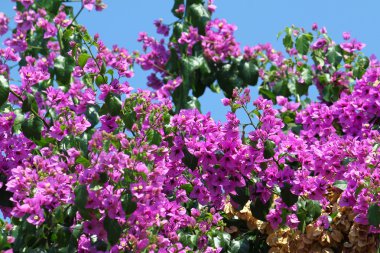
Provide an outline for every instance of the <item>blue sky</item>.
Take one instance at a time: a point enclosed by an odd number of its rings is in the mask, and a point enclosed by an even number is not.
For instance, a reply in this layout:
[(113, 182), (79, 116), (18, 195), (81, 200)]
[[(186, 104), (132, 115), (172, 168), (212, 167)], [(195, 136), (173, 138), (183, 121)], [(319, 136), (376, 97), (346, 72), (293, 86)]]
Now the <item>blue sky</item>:
[[(286, 27), (293, 24), (299, 27), (303, 27), (309, 30), (314, 22), (326, 27), (331, 37), (337, 42), (341, 41), (342, 32), (346, 31), (350, 32), (352, 36), (367, 44), (364, 51), (367, 55), (374, 54), (380, 56), (380, 34), (378, 12), (380, 8), (380, 0), (367, 0), (362, 2), (353, 0), (320, 0), (316, 1), (300, 0), (289, 0), (285, 1), (277, 0), (256, 1), (250, 0), (216, 0), (215, 2), (218, 7), (213, 17), (224, 18), (229, 22), (239, 26), (235, 36), (242, 46), (268, 42), (272, 43), (277, 50), (283, 50), (281, 40), (277, 41), (277, 33)], [(91, 34), (99, 33), (102, 40), (110, 47), (115, 43), (130, 50), (141, 49), (141, 45), (136, 41), (139, 31), (145, 31), (154, 36), (155, 28), (152, 23), (154, 19), (163, 18), (165, 23), (170, 23), (176, 19), (170, 14), (173, 0), (151, 0), (139, 1), (117, 0), (104, 0), (109, 7), (100, 13), (84, 11), (79, 18), (79, 22), (87, 27)], [(208, 90), (201, 99), (203, 112), (211, 111), (214, 118), (218, 120), (223, 120), (228, 108), (223, 107), (220, 102), (223, 94), (213, 94)], [(133, 87), (145, 87), (145, 77), (143, 72), (136, 70), (136, 75), (130, 82)], [(14, 3), (9, 0), (0, 0), (0, 10), (13, 17), (12, 7)], [(257, 94), (257, 87), (252, 87), (252, 94)], [(80, 3), (71, 4), (79, 9)]]

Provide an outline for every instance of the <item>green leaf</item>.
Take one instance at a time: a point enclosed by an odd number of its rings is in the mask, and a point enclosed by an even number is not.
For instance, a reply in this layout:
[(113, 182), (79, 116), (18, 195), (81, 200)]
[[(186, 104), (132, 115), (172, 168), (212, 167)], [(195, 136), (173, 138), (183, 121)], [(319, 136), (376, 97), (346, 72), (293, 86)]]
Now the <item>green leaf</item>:
[(26, 96), (26, 98), (23, 102), (22, 107), (22, 112), (24, 113), (33, 110), (34, 112), (38, 112), (38, 106), (34, 95), (28, 93)]
[(220, 93), (220, 89), (221, 90), (219, 85), (216, 83), (214, 83), (209, 86), (209, 87), (212, 92), (216, 93)]
[(263, 95), (263, 97), (267, 99), (271, 99), (272, 101), (276, 101), (276, 95), (274, 93), (267, 89), (263, 88), (262, 89), (262, 85), (259, 89), (259, 94), (262, 95)]
[(329, 48), (327, 53), (326, 55), (329, 62), (331, 64), (336, 67), (339, 65), (343, 58), (342, 55), (342, 50), (340, 46), (338, 45), (336, 45)]
[(380, 225), (380, 208), (378, 204), (376, 203), (372, 204), (371, 204), (368, 210), (368, 214), (367, 215), (369, 224), (376, 227)]
[(347, 181), (345, 180), (336, 180), (333, 184), (333, 186), (337, 188), (342, 190), (342, 191), (346, 190), (347, 186)]
[(40, 147), (46, 147), (50, 144), (55, 142), (56, 140), (54, 138), (46, 137), (44, 138), (39, 139), (41, 140), (34, 140), (35, 143)]
[(188, 100), (184, 109), (192, 109), (197, 108), (201, 113), (201, 105), (199, 101), (196, 97), (188, 97)]
[(265, 203), (262, 202), (260, 198), (261, 197), (257, 197), (255, 201), (251, 203), (250, 208), (252, 215), (256, 218), (263, 221), (266, 221), (266, 216), (269, 212), (270, 206), (271, 208), (273, 198), (272, 197)]
[(184, 154), (184, 157), (182, 158), (182, 162), (189, 168), (193, 170), (198, 166), (198, 158), (189, 152), (188, 149), (184, 146), (182, 150)]
[(256, 85), (258, 81), (259, 74), (258, 72), (258, 68), (255, 61), (251, 61), (247, 62), (245, 61), (241, 61), (239, 67), (239, 76), (243, 81), (245, 83), (251, 85)]
[(132, 214), (137, 208), (137, 204), (133, 197), (133, 195), (129, 193), (127, 193), (121, 197), (122, 209), (123, 207), (123, 209), (127, 216), (128, 215)]
[(165, 66), (166, 70), (170, 73), (177, 73), (178, 71), (179, 64), (179, 60), (177, 52), (174, 48), (170, 48), (170, 55), (168, 60)]
[(75, 162), (79, 164), (81, 164), (86, 168), (90, 167), (91, 166), (91, 162), (86, 158), (84, 156), (80, 156), (76, 158)]
[(230, 234), (226, 233), (220, 233), (215, 237), (213, 239), (214, 247), (217, 248), (227, 248), (229, 246), (231, 237)]
[(296, 40), (296, 48), (299, 54), (305, 55), (308, 53), (311, 41), (313, 40), (313, 38), (312, 34), (308, 33), (307, 33), (300, 35)]
[(238, 204), (237, 209), (238, 210), (242, 210), (250, 198), (249, 189), (246, 187), (236, 187), (235, 189), (237, 194), (236, 195), (230, 194), (230, 196), (231, 200), (237, 204)]
[(123, 121), (125, 125), (128, 129), (131, 129), (133, 125), (136, 121), (136, 112), (134, 111), (123, 111), (122, 118)]
[(205, 27), (207, 23), (210, 19), (210, 16), (208, 12), (205, 8), (203, 4), (198, 3), (194, 3), (189, 6), (188, 15), (188, 22), (193, 26), (198, 28), (200, 34), (204, 35), (205, 33)]
[(18, 134), (21, 133), (21, 127), (22, 123), (24, 120), (24, 115), (21, 111), (21, 109), (17, 109), (15, 110), (14, 111), (14, 112), (16, 116), (16, 117), (13, 124), (13, 128), (12, 128), (14, 133)]
[(188, 195), (193, 191), (193, 187), (192, 184), (184, 184), (180, 186), (180, 189), (184, 189)]
[(318, 218), (321, 214), (321, 208), (320, 204), (316, 201), (310, 200), (300, 200), (302, 201), (298, 201), (297, 206), (298, 204), (297, 212), (297, 216), (300, 222), (298, 229), (304, 232), (306, 226)]
[(115, 116), (120, 115), (121, 110), (122, 106), (122, 103), (120, 99), (116, 96), (110, 93), (106, 97), (104, 106), (105, 105), (107, 109), (107, 111), (110, 115)]
[(294, 194), (290, 191), (291, 189), (291, 185), (287, 183), (284, 183), (284, 187), (281, 188), (281, 197), (283, 201), (286, 205), (290, 207), (296, 203), (297, 203), (299, 196)]
[(309, 215), (312, 219), (313, 220), (317, 219), (321, 214), (321, 206), (319, 202), (317, 201), (312, 200), (308, 200), (306, 203), (306, 209)]
[(78, 209), (85, 209), (86, 205), (88, 201), (88, 199), (89, 193), (88, 193), (86, 185), (78, 185), (74, 190), (75, 198), (74, 202)]
[[(183, 58), (182, 60), (183, 84), (186, 88), (187, 88), (191, 87), (193, 91), (194, 96), (198, 97), (202, 95), (204, 92), (206, 87), (205, 83), (200, 82), (199, 79), (199, 70), (205, 62), (205, 60), (203, 56), (189, 56), (191, 57)], [(185, 91), (182, 95), (186, 98), (187, 94)]]
[(284, 45), (286, 49), (290, 49), (293, 48), (293, 40), (291, 35), (289, 34), (287, 34), (283, 39), (283, 45)]
[(82, 53), (78, 58), (78, 64), (82, 69), (86, 64), (88, 59), (92, 57), (90, 55), (86, 53)]
[(107, 237), (108, 241), (111, 245), (115, 245), (119, 240), (120, 236), (122, 232), (122, 229), (120, 225), (117, 220), (109, 218), (107, 215), (106, 218), (104, 220), (104, 227), (107, 232)]
[[(233, 240), (231, 243), (229, 253), (244, 253), (251, 252), (250, 249), (251, 249), (249, 241), (246, 239), (242, 239), (238, 240)], [(257, 251), (260, 252), (262, 251)]]
[(354, 67), (353, 72), (354, 77), (357, 77), (355, 78), (360, 79), (364, 74), (369, 65), (369, 61), (368, 57), (363, 56), (359, 56), (357, 61)]
[(106, 75), (105, 77), (101, 75), (99, 75), (95, 78), (95, 82), (98, 87), (103, 84), (107, 84), (108, 82), (108, 78)]
[(274, 142), (270, 140), (266, 140), (264, 144), (264, 158), (267, 159), (268, 159), (274, 156), (275, 152), (274, 149), (276, 146)]
[(332, 124), (335, 129), (337, 134), (341, 136), (344, 134), (343, 129), (341, 125), (338, 121), (339, 120), (335, 119), (334, 120)]
[(225, 64), (218, 70), (216, 75), (218, 83), (220, 87), (224, 92), (224, 93), (227, 98), (231, 98), (232, 96), (233, 89), (236, 87), (241, 88), (239, 87), (243, 87), (243, 80), (238, 76), (239, 72), (236, 65), (232, 65), (228, 63), (226, 64)]
[(334, 102), (338, 100), (340, 95), (340, 91), (341, 89), (339, 86), (331, 84), (329, 84), (323, 88), (323, 99), (327, 102)]
[(176, 11), (182, 3), (183, 4), (184, 4), (184, 0), (174, 0), (174, 3), (172, 8), (171, 11), (174, 16), (178, 18), (182, 18), (183, 14), (184, 13), (177, 13)]
[[(292, 79), (288, 80), (284, 79), (275, 83), (274, 87), (272, 88), (272, 92), (277, 96), (281, 95), (282, 96), (287, 97), (291, 96), (291, 94), (288, 87), (289, 85), (288, 83), (291, 81), (295, 82)], [(276, 99), (272, 100), (274, 102), (276, 102)]]
[(197, 247), (197, 244), (198, 236), (196, 235), (187, 234), (187, 233), (181, 231), (178, 235), (179, 237), (179, 241), (185, 246), (187, 246), (193, 249)]
[(147, 133), (147, 139), (150, 144), (159, 145), (161, 144), (162, 138), (161, 134), (155, 130), (150, 129)]
[(4, 76), (2, 75), (0, 75), (0, 107), (4, 104), (5, 104), (8, 98), (10, 90), (8, 82)]
[(13, 197), (13, 193), (10, 192), (6, 190), (6, 187), (5, 182), (1, 182), (3, 183), (1, 190), (0, 188), (0, 205), (6, 207), (13, 207), (13, 202), (9, 199)]
[(98, 110), (99, 112), (100, 108), (98, 105), (89, 105), (86, 111), (86, 118), (91, 124), (91, 128), (95, 127), (99, 122), (99, 115)]
[(28, 119), (24, 119), (24, 120), (21, 126), (21, 129), (23, 133), (28, 139), (35, 140), (40, 140), (42, 136), (41, 132), (43, 128), (43, 123), (39, 118), (35, 117), (31, 117)]
[[(302, 69), (301, 76), (304, 81), (304, 84), (307, 85), (311, 85), (312, 83), (312, 78), (313, 78), (311, 69), (309, 67), (305, 67)], [(299, 90), (297, 91), (300, 93), (302, 93)], [(306, 94), (306, 93), (307, 92), (303, 93)]]
[(67, 90), (70, 85), (72, 76), (71, 76), (75, 63), (72, 57), (65, 57), (61, 55), (59, 55), (59, 56), (55, 58), (54, 65), (54, 70), (56, 78), (56, 80), (60, 86), (64, 86)]

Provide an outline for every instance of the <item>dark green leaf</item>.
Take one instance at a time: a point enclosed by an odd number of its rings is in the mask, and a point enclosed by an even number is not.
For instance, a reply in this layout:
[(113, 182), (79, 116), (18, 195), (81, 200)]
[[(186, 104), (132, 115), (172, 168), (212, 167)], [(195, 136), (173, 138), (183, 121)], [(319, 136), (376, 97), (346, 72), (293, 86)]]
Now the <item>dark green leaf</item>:
[(275, 152), (274, 149), (276, 146), (274, 142), (270, 140), (266, 140), (264, 144), (264, 158), (267, 159), (268, 159), (274, 156)]
[(86, 205), (88, 200), (88, 192), (86, 186), (87, 185), (78, 185), (75, 189), (74, 191), (75, 195), (75, 205), (79, 208), (85, 208)]
[(8, 82), (4, 76), (2, 75), (0, 75), (0, 107), (4, 104), (5, 104), (8, 98), (10, 90)]
[(121, 197), (122, 209), (123, 207), (123, 209), (127, 216), (128, 215), (132, 214), (137, 208), (137, 204), (132, 195), (133, 194), (127, 193)]
[(110, 93), (106, 97), (104, 106), (105, 105), (107, 109), (107, 111), (108, 113), (113, 116), (116, 116), (120, 114), (122, 106), (122, 103), (120, 99), (116, 96)]
[(107, 237), (108, 241), (111, 245), (115, 245), (119, 240), (120, 236), (122, 232), (122, 229), (120, 225), (117, 220), (109, 218), (107, 215), (106, 218), (104, 220), (104, 227), (107, 232)]
[(239, 71), (239, 76), (244, 82), (245, 83), (251, 85), (256, 85), (258, 81), (259, 74), (258, 72), (258, 68), (255, 61), (251, 61), (247, 62), (246, 61), (242, 61), (240, 62)]
[(269, 90), (265, 89), (261, 87), (260, 86), (259, 93), (259, 94), (263, 95), (263, 97), (267, 99), (271, 99), (272, 101), (276, 101), (276, 95)]
[(223, 90), (226, 97), (231, 98), (233, 90), (236, 87), (241, 88), (239, 87), (243, 87), (243, 80), (238, 76), (239, 72), (236, 66), (235, 65), (227, 64), (223, 64), (223, 66), (217, 71), (217, 75), (216, 75), (218, 83), (221, 89)]
[(189, 6), (188, 15), (188, 22), (193, 26), (198, 28), (199, 29), (199, 33), (203, 35), (205, 32), (205, 27), (210, 18), (208, 11), (205, 8), (203, 4), (198, 3), (194, 3)]
[(10, 199), (13, 195), (14, 194), (6, 190), (6, 186), (5, 183), (7, 182), (2, 182), (3, 184), (1, 189), (0, 190), (0, 205), (6, 207), (13, 207), (13, 203)]
[[(252, 249), (248, 240), (246, 239), (242, 239), (238, 240), (233, 240), (231, 243), (229, 253), (244, 253), (251, 252), (250, 250)], [(262, 251), (258, 251), (256, 252), (260, 252)]]
[(266, 216), (269, 212), (269, 210), (272, 204), (272, 197), (265, 203), (264, 204), (260, 198), (261, 197), (257, 197), (255, 201), (251, 203), (250, 208), (252, 215), (256, 218), (263, 221), (266, 221)]
[(135, 111), (124, 111), (122, 117), (122, 119), (125, 125), (128, 129), (131, 129), (133, 125), (136, 121), (136, 115)]
[(182, 158), (182, 162), (188, 167), (193, 170), (194, 169), (198, 166), (198, 158), (189, 152), (187, 148), (185, 147), (184, 146), (182, 150), (184, 154), (184, 157)]
[(179, 241), (185, 246), (187, 246), (193, 249), (197, 247), (197, 243), (198, 237), (199, 236), (195, 235), (188, 234), (184, 232), (180, 232), (179, 235)]
[(182, 3), (183, 4), (184, 4), (184, 0), (174, 0), (174, 3), (172, 8), (171, 11), (174, 16), (178, 18), (182, 18), (183, 14), (184, 13), (177, 13), (176, 11)]
[(372, 204), (371, 204), (368, 210), (368, 216), (367, 214), (369, 224), (376, 227), (380, 225), (380, 208), (378, 204), (376, 203)]
[[(293, 82), (294, 83), (295, 81), (291, 79), (289, 80), (284, 79), (275, 83), (274, 87), (272, 89), (273, 93), (277, 96), (282, 96), (287, 97), (291, 96), (291, 94), (289, 88), (289, 82)], [(273, 102), (277, 101), (275, 100), (277, 99), (272, 99)]]
[(334, 102), (338, 100), (340, 95), (340, 92), (341, 90), (339, 86), (331, 84), (329, 84), (323, 88), (323, 99), (327, 102)]
[(217, 248), (225, 248), (229, 247), (231, 236), (227, 233), (218, 233), (218, 235), (217, 236), (213, 238), (214, 247)]
[(285, 182), (284, 187), (281, 188), (281, 197), (283, 201), (286, 205), (290, 207), (296, 203), (297, 203), (298, 199), (299, 196), (294, 194), (290, 191), (291, 189), (291, 185)]
[(318, 218), (321, 214), (321, 206), (319, 202), (317, 201), (312, 200), (308, 200), (307, 202), (306, 200), (306, 209), (310, 217), (314, 220)]
[(230, 196), (231, 200), (237, 204), (239, 205), (235, 208), (238, 210), (242, 210), (248, 201), (249, 201), (250, 197), (249, 191), (247, 187), (237, 187), (236, 189), (235, 187), (236, 193), (236, 195), (230, 194)]
[(147, 140), (150, 144), (159, 145), (161, 144), (162, 138), (161, 134), (155, 130), (150, 129), (147, 133)]
[(21, 129), (23, 133), (25, 136), (26, 137), (32, 140), (40, 140), (42, 136), (41, 132), (43, 128), (43, 123), (39, 118), (35, 117), (30, 117), (32, 118), (26, 119), (24, 120), (21, 126)]
[(89, 105), (86, 111), (86, 116), (87, 120), (91, 123), (91, 128), (95, 127), (99, 122), (99, 115), (98, 110), (99, 112), (100, 108), (98, 105)]
[(343, 129), (341, 125), (338, 121), (338, 120), (335, 119), (332, 124), (335, 129), (337, 134), (341, 136), (344, 134), (343, 131)]
[(26, 96), (26, 98), (23, 102), (22, 107), (22, 112), (24, 113), (29, 111), (34, 110), (34, 112), (38, 112), (38, 106), (34, 95), (28, 93)]
[(59, 56), (55, 58), (54, 65), (54, 70), (56, 78), (56, 80), (60, 86), (64, 86), (66, 90), (70, 86), (71, 80), (71, 74), (73, 70), (75, 63), (72, 57), (65, 57), (61, 55), (59, 55)]
[(170, 56), (167, 62), (165, 67), (168, 72), (171, 73), (177, 73), (178, 71), (179, 64), (179, 60), (177, 52), (174, 48), (171, 48), (170, 51)]

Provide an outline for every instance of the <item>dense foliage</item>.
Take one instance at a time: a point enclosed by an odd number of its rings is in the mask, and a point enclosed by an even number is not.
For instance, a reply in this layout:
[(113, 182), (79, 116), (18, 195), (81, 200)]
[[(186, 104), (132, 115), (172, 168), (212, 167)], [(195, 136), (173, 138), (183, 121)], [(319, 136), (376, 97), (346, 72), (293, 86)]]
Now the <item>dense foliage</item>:
[[(344, 33), (342, 42), (338, 43), (331, 39), (324, 28), (319, 29), (314, 23), (311, 33), (296, 27), (287, 27), (279, 36), (283, 42), (286, 54), (275, 50), (268, 44), (241, 47), (234, 37), (235, 26), (224, 20), (211, 17), (216, 8), (212, 0), (175, 0), (172, 12), (177, 19), (172, 25), (165, 25), (162, 20), (153, 21), (160, 39), (140, 33), (138, 39), (142, 44), (142, 51), (132, 53), (121, 47), (107, 48), (97, 34), (93, 37), (75, 20), (84, 9), (101, 11), (107, 6), (100, 0), (83, 0), (78, 14), (62, 0), (15, 0), (15, 27), (0, 50), (0, 207), (5, 219), (0, 221), (0, 248), (6, 252), (288, 252), (376, 252), (379, 246), (380, 205), (379, 129), (380, 119), (380, 64), (374, 56), (368, 58), (360, 52), (366, 46)], [(226, 94), (220, 105), (231, 107), (224, 122), (215, 122), (209, 113), (201, 114), (198, 98), (208, 89)], [(147, 81), (148, 89), (134, 91), (128, 82), (136, 65), (148, 72)], [(0, 12), (0, 35), (7, 36), (9, 18)], [(248, 85), (258, 85), (261, 97), (252, 102)], [(308, 90), (313, 85), (319, 93), (318, 101), (311, 101)], [(247, 116), (247, 122), (242, 122), (235, 114), (242, 110)]]

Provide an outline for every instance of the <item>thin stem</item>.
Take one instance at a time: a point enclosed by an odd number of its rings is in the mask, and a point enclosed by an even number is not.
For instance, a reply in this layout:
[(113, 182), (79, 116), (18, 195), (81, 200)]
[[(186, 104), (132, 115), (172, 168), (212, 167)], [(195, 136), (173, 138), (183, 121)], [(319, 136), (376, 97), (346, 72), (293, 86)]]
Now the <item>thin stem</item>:
[(104, 81), (106, 80), (104, 75), (101, 72), (101, 68), (98, 63), (97, 60), (93, 54), (91, 50), (91, 49), (86, 42), (86, 41), (83, 40), (83, 41), (89, 52), (93, 60), (94, 60), (97, 67), (99, 71), (99, 73), (102, 77)]
[(246, 113), (252, 126), (256, 129), (257, 129), (257, 128), (254, 124), (252, 120), (246, 107), (243, 105), (242, 107)]
[(80, 9), (73, 19), (69, 25), (70, 26), (67, 26), (65, 30), (64, 31), (64, 32), (72, 26), (73, 26), (74, 23), (83, 10), (84, 8), (84, 6), (83, 3)]

